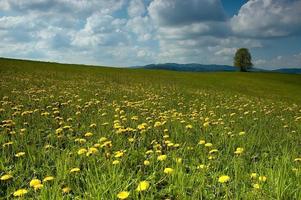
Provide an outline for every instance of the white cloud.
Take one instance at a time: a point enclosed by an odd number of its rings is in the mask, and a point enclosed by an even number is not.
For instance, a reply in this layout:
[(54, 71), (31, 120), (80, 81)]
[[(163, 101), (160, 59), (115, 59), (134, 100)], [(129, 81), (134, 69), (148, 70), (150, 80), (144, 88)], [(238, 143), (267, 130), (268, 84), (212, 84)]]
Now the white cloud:
[(296, 54), (290, 55), (279, 55), (274, 57), (270, 59), (256, 59), (254, 62), (255, 65), (259, 67), (263, 67), (271, 69), (284, 68), (301, 68), (301, 52)]
[(24, 1), (16, 0), (1, 0), (0, 6), (2, 5), (8, 10), (18, 11), (20, 12), (27, 13), (32, 11), (44, 13), (47, 12), (54, 12), (61, 13), (63, 12), (76, 15), (76, 17), (81, 17), (84, 15), (89, 15), (94, 12), (101, 12), (104, 14), (110, 14), (117, 10), (121, 9), (121, 7), (125, 4), (125, 0), (107, 0), (103, 1), (95, 0), (28, 0)]
[[(11, 0), (0, 0), (0, 56), (27, 58), (36, 58), (63, 62), (111, 65), (137, 65), (162, 62), (189, 62), (231, 64), (236, 49), (242, 47), (249, 47), (251, 52), (259, 48), (265, 48), (265, 37), (278, 36), (297, 35), (300, 30), (300, 0), (256, 0), (248, 1), (241, 9), (238, 15), (227, 19), (220, 0), (33, 0), (29, 1)], [(299, 56), (273, 58), (274, 65), (287, 62), (291, 59), (296, 63), (300, 61)], [(272, 64), (263, 58), (255, 61), (264, 64)]]
[(156, 24), (163, 26), (176, 26), (206, 21), (225, 21), (225, 14), (221, 4), (220, 0), (201, 0), (203, 1), (197, 0), (155, 0), (151, 2), (148, 8), (149, 13), (152, 18)]
[(239, 13), (232, 18), (231, 21), (232, 28), (235, 34), (247, 37), (279, 37), (291, 35), (301, 33), (301, 0), (252, 0), (243, 5), (240, 10)]
[(135, 34), (135, 39), (138, 38), (138, 41), (143, 42), (153, 39), (154, 29), (154, 28), (148, 16), (144, 16), (146, 17), (138, 17), (132, 18), (128, 20), (126, 26), (127, 26), (127, 30), (129, 33), (131, 32)]
[(131, 0), (128, 7), (127, 12), (128, 10), (128, 15), (131, 17), (135, 17), (144, 15), (146, 11), (145, 5), (144, 4), (142, 0)]

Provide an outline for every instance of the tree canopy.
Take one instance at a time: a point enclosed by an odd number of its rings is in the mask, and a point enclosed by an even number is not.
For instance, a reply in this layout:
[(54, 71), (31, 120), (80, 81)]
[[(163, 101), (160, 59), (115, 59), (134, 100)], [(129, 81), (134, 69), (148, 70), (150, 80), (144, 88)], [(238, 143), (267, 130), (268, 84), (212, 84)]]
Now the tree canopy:
[(252, 62), (252, 58), (250, 53), (248, 49), (246, 48), (241, 48), (237, 50), (234, 57), (234, 66), (239, 67), (240, 69), (240, 71), (245, 72), (253, 66)]

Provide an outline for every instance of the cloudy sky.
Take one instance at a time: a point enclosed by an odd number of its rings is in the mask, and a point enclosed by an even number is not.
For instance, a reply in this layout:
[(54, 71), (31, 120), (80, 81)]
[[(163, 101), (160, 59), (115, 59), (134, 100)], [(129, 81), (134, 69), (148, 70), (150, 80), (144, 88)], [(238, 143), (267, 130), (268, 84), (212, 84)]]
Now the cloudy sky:
[(162, 0), (0, 0), (0, 57), (6, 57), (52, 61), (72, 63), (80, 63), (113, 66), (132, 66), (167, 62), (217, 64), (231, 64), (236, 49), (240, 47), (250, 48), (255, 66), (268, 68), (289, 67), (301, 67), (301, 0)]

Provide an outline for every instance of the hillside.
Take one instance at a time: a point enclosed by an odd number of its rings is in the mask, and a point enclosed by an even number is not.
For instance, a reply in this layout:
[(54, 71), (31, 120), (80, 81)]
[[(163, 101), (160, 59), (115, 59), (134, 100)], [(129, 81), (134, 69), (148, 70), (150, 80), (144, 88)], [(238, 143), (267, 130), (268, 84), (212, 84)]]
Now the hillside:
[(268, 73), (243, 73), (237, 72), (225, 73), (221, 72), (215, 73), (183, 73), (170, 71), (137, 69), (114, 68), (106, 67), (82, 65), (66, 64), (43, 62), (20, 60), (8, 59), (0, 58), (0, 72), (7, 73), (21, 72), (34, 73), (40, 73), (44, 75), (45, 72), (57, 75), (52, 77), (59, 78), (64, 78), (71, 79), (73, 76), (91, 79), (103, 78), (125, 84), (132, 84), (133, 79), (137, 83), (145, 85), (151, 84), (158, 85), (162, 85), (166, 84), (175, 86), (199, 89), (211, 89), (219, 91), (226, 91), (235, 94), (239, 94), (256, 97), (257, 98), (273, 98), (292, 101), (295, 102), (301, 102), (301, 93), (300, 89), (301, 75)]
[[(161, 64), (148, 64), (150, 65), (131, 67), (134, 68), (150, 69), (161, 70), (181, 71), (188, 72), (232, 72), (239, 71), (237, 67), (235, 67), (227, 65), (208, 65), (193, 63), (188, 64), (168, 63), (165, 63)], [(301, 74), (301, 68), (283, 68), (272, 70), (266, 70), (258, 68), (253, 68), (248, 71), (255, 72), (275, 72), (279, 73), (296, 74)]]
[(11, 199), (15, 198), (34, 199), (127, 199), (135, 200), (152, 199), (301, 199), (301, 157), (300, 153), (301, 135), (301, 75), (270, 73), (244, 73), (236, 72), (186, 73), (162, 70), (128, 69), (53, 63), (6, 59), (0, 59), (0, 145), (1, 149), (0, 162), (0, 199)]

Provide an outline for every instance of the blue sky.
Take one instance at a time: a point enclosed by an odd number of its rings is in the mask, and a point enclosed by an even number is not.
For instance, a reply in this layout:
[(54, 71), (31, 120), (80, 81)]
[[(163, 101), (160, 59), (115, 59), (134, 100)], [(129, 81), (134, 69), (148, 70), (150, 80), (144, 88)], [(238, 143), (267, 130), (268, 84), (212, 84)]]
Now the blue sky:
[(256, 67), (271, 69), (282, 67), (301, 67), (301, 0), (170, 0), (33, 0), (0, 0), (0, 57), (7, 57), (73, 63), (78, 63), (125, 67), (157, 63), (174, 62), (185, 63), (222, 64), (232, 64), (233, 56), (237, 48), (244, 47), (249, 48), (253, 56), (253, 62)]

